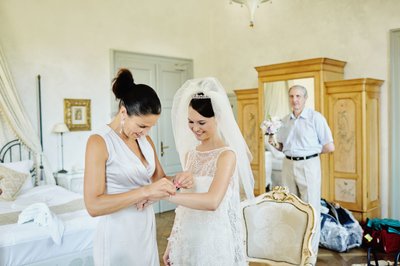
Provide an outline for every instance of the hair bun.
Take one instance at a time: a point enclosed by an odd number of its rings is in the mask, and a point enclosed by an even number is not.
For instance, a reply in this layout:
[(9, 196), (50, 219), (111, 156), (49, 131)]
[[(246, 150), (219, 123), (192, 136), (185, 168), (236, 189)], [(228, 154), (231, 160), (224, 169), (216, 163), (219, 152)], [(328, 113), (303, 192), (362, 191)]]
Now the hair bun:
[(113, 92), (117, 99), (122, 99), (123, 101), (125, 94), (126, 96), (127, 92), (135, 86), (134, 80), (131, 72), (127, 69), (120, 69), (117, 74), (113, 81), (113, 85), (112, 88)]

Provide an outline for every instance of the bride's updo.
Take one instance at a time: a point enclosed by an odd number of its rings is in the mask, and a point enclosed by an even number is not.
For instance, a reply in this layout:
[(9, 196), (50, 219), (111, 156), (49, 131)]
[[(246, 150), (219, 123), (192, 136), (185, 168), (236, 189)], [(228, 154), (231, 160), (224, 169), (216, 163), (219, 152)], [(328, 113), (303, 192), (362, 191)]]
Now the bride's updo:
[(190, 108), (191, 107), (197, 112), (204, 117), (210, 118), (215, 116), (210, 97), (201, 92), (194, 94), (189, 104)]
[(133, 77), (131, 73), (128, 69), (120, 69), (116, 76), (113, 80), (112, 90), (116, 98), (120, 100), (119, 107), (124, 106), (126, 109), (129, 116), (133, 115), (138, 116), (153, 114), (154, 115), (159, 115), (161, 112), (161, 103), (159, 98), (156, 92), (150, 86), (143, 84), (135, 84)]

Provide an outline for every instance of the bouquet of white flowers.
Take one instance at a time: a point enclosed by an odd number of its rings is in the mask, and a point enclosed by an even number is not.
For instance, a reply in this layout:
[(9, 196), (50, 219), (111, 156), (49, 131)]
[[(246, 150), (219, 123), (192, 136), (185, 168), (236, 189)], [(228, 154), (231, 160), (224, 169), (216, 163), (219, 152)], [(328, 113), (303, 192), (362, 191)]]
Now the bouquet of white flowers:
[(269, 115), (268, 114), (268, 118), (262, 122), (260, 127), (265, 135), (273, 135), (277, 133), (282, 125), (282, 121), (277, 117), (272, 117)]

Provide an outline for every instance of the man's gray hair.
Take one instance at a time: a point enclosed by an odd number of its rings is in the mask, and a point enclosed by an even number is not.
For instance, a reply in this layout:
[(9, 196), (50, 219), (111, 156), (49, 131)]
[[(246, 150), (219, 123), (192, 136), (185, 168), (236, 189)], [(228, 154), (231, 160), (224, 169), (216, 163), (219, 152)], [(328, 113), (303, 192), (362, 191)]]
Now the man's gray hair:
[(307, 98), (308, 96), (307, 90), (304, 86), (300, 85), (294, 85), (290, 87), (288, 91), (289, 94), (291, 90), (295, 88), (298, 89), (302, 90), (303, 92), (304, 97)]

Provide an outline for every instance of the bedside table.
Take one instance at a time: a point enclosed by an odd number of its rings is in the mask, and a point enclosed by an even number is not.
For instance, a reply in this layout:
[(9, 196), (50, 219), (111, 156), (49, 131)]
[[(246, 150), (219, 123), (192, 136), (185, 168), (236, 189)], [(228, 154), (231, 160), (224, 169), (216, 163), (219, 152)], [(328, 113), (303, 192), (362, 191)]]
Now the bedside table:
[(61, 186), (67, 189), (77, 193), (83, 194), (83, 178), (84, 174), (83, 171), (81, 172), (60, 173), (54, 173), (56, 179), (57, 185)]

